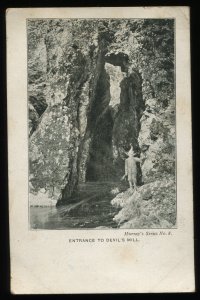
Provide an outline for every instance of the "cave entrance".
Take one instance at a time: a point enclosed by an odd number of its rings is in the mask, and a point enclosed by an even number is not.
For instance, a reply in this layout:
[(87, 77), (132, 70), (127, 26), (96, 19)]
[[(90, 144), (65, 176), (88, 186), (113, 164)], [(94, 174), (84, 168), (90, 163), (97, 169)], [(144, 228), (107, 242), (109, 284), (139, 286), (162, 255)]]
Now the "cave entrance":
[(90, 130), (91, 134), (91, 141), (86, 171), (86, 181), (111, 181), (114, 175), (113, 169), (112, 138), (113, 124), (113, 120), (111, 108), (109, 105), (110, 101), (110, 78), (105, 69), (103, 68), (96, 86), (95, 96), (88, 120), (88, 126)]
[[(120, 177), (124, 174), (124, 161), (126, 157), (125, 150), (132, 144), (135, 152), (140, 156), (140, 149), (138, 143), (138, 136), (140, 128), (140, 119), (144, 106), (142, 94), (142, 80), (140, 74), (136, 71), (128, 72), (128, 59), (126, 55), (108, 55), (103, 66), (96, 86), (95, 95), (88, 119), (88, 125), (89, 135), (91, 140), (85, 176), (86, 181), (118, 181)], [(141, 179), (141, 171), (139, 166), (138, 174)]]
[(89, 155), (90, 157), (87, 168), (86, 177), (86, 181), (110, 181), (114, 176), (113, 172), (113, 168), (112, 145), (112, 136), (113, 122), (112, 118), (111, 111), (108, 109), (101, 118), (98, 123), (94, 131)]

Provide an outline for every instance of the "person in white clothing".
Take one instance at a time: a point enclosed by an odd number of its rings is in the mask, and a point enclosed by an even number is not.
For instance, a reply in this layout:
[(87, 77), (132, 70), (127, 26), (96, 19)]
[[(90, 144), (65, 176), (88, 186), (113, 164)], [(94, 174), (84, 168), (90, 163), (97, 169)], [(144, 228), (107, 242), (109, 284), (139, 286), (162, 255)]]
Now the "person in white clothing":
[(121, 178), (123, 179), (128, 178), (129, 185), (131, 190), (133, 190), (133, 186), (136, 191), (137, 189), (137, 162), (141, 162), (140, 158), (135, 157), (136, 153), (133, 150), (132, 144), (130, 149), (127, 154), (129, 156), (125, 161), (125, 175)]

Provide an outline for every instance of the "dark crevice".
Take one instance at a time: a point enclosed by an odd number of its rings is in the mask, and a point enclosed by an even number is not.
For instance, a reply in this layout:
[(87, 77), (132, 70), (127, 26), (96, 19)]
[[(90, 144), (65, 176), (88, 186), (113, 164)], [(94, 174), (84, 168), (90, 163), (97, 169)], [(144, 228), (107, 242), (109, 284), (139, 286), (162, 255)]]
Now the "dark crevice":
[(108, 181), (113, 177), (112, 166), (113, 159), (112, 154), (112, 136), (113, 122), (111, 110), (109, 106), (110, 98), (110, 80), (109, 76), (104, 69), (103, 69), (100, 75), (97, 85), (95, 96), (88, 120), (88, 126), (90, 130), (91, 134), (91, 142), (88, 159), (86, 174), (86, 181)]
[(40, 96), (39, 98), (33, 97), (35, 96), (29, 96), (29, 103), (32, 104), (35, 110), (39, 116), (39, 117), (43, 114), (47, 107), (48, 106), (44, 97)]
[[(88, 110), (87, 117), (87, 128), (83, 140), (80, 142), (77, 161), (71, 161), (68, 183), (62, 192), (62, 198), (58, 201), (58, 205), (64, 204), (67, 199), (68, 203), (75, 201), (80, 185), (85, 182), (108, 182), (119, 181), (124, 172), (124, 165), (126, 156), (125, 152), (128, 151), (131, 143), (138, 157), (140, 156), (140, 150), (138, 142), (138, 137), (140, 129), (140, 120), (144, 107), (144, 103), (142, 93), (142, 78), (137, 70), (132, 70), (131, 74), (127, 75), (120, 83), (121, 90), (120, 97), (120, 104), (117, 104), (118, 108), (113, 108), (110, 104), (111, 97), (110, 92), (110, 78), (105, 69), (104, 62), (102, 58), (99, 64), (98, 73), (93, 92), (91, 89), (92, 97)], [(109, 62), (121, 67), (125, 66), (128, 60), (126, 56), (114, 56), (109, 57)], [(138, 185), (142, 184), (142, 173), (139, 163), (137, 167)], [(118, 154), (114, 153), (114, 147)], [(120, 64), (120, 59), (122, 60)]]
[(46, 110), (48, 106), (43, 96), (39, 94), (37, 98), (33, 96), (29, 96), (29, 102), (32, 106), (32, 108), (29, 104), (29, 135), (30, 137), (37, 128), (41, 120), (43, 114)]
[[(119, 180), (124, 172), (124, 160), (126, 156), (124, 154), (129, 147), (131, 142), (138, 157), (140, 154), (140, 150), (138, 142), (138, 138), (140, 127), (140, 120), (144, 107), (144, 103), (142, 95), (142, 79), (140, 75), (137, 71), (133, 71), (130, 75), (124, 78), (121, 83), (121, 88), (120, 103), (117, 114), (113, 114), (113, 108), (109, 106), (110, 96), (109, 87), (110, 89), (109, 77), (104, 69), (98, 81), (96, 92), (96, 96), (88, 120), (91, 133), (91, 143), (89, 151), (86, 173), (86, 181), (112, 181)], [(138, 166), (138, 184), (142, 184), (142, 173), (139, 163)], [(118, 157), (114, 159), (113, 152), (113, 145), (118, 149)], [(116, 56), (112, 58), (112, 63), (115, 59), (115, 64), (119, 66), (120, 62), (119, 57)]]
[(110, 100), (110, 86), (109, 77), (104, 68), (103, 70), (102, 70), (97, 83), (95, 93), (95, 97), (93, 102), (91, 108), (88, 118), (88, 128), (94, 129), (102, 115), (107, 108), (109, 104)]
[(110, 109), (109, 108), (101, 118), (95, 128), (89, 154), (89, 161), (87, 165), (86, 181), (108, 181), (112, 180), (115, 174), (113, 172), (113, 168), (112, 145), (112, 134), (113, 122)]

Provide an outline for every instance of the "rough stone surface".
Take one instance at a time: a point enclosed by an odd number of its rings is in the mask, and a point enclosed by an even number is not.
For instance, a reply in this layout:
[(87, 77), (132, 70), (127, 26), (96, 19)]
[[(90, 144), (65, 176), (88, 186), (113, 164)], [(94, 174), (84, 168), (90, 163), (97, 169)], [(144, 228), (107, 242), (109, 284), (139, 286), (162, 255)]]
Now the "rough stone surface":
[(158, 180), (151, 183), (145, 184), (132, 193), (129, 189), (125, 192), (119, 194), (113, 199), (111, 203), (116, 207), (120, 207), (122, 208), (118, 214), (114, 217), (114, 221), (116, 221), (121, 228), (173, 228), (176, 224), (176, 208), (175, 187), (174, 180), (168, 177), (164, 180)]
[[(47, 199), (58, 200), (59, 204), (66, 203), (74, 193), (78, 184), (92, 178), (102, 181), (107, 173), (107, 178), (119, 180), (124, 172), (125, 151), (131, 142), (138, 156), (142, 159), (141, 169), (138, 165), (139, 180), (140, 184), (144, 183), (144, 192), (140, 186), (139, 192), (143, 205), (152, 205), (157, 198), (147, 188), (147, 183), (152, 184), (160, 179), (166, 185), (174, 180), (175, 172), (175, 104), (173, 92), (173, 49), (169, 48), (169, 41), (173, 39), (171, 22), (163, 21), (165, 25), (155, 21), (153, 26), (147, 21), (127, 21), (120, 22), (116, 20), (87, 23), (83, 21), (55, 20), (39, 21), (30, 21), (28, 35), (29, 39), (28, 60), (28, 69), (29, 127), (30, 141), (29, 145), (30, 171), (30, 193), (36, 197), (42, 193)], [(149, 31), (151, 27), (154, 32), (153, 44), (149, 46)], [(173, 226), (174, 221), (166, 217), (164, 222)], [(130, 197), (124, 193), (123, 198), (126, 207), (126, 199)]]

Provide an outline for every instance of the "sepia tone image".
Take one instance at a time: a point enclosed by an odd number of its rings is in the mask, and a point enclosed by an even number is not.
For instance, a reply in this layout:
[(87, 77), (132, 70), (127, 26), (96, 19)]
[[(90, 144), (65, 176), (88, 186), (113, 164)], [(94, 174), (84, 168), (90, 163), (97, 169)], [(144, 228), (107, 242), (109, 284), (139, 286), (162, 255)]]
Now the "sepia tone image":
[(175, 23), (174, 19), (27, 19), (28, 75), (29, 167), (29, 217), (30, 229), (109, 229), (176, 228), (176, 110), (175, 87), (175, 52), (174, 35)]

